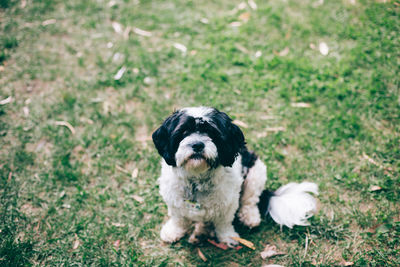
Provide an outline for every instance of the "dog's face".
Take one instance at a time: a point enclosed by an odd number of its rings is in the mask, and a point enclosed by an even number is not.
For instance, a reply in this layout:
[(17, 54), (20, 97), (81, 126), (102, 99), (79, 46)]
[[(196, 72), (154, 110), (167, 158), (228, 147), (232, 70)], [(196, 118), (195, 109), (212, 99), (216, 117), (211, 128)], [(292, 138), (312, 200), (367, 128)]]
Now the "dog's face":
[(182, 167), (191, 172), (201, 173), (211, 168), (214, 168), (220, 165), (231, 167), (239, 151), (245, 144), (243, 134), (238, 126), (234, 125), (228, 115), (213, 108), (201, 107), (195, 108), (185, 108), (177, 111), (167, 118), (161, 126), (152, 135), (153, 141), (160, 155), (163, 157), (167, 164), (176, 167)]

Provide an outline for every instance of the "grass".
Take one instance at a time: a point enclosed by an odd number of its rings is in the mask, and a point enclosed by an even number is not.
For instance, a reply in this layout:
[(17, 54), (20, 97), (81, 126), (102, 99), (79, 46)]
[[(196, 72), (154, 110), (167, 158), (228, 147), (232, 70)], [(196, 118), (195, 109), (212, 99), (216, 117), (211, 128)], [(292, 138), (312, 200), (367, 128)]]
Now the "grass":
[[(399, 57), (400, 37), (399, 3), (395, 1), (325, 1), (321, 6), (315, 1), (257, 1), (257, 9), (234, 10), (241, 1), (97, 1), (5, 0), (0, 2), (0, 100), (12, 96), (11, 103), (0, 105), (0, 266), (56, 265), (135, 266), (259, 266), (264, 264), (332, 266), (352, 263), (356, 266), (400, 266), (400, 189)], [(244, 130), (249, 145), (268, 165), (268, 188), (274, 189), (290, 181), (314, 181), (320, 185), (320, 211), (311, 220), (311, 226), (282, 230), (268, 218), (256, 229), (237, 228), (242, 237), (255, 243), (256, 251), (247, 249), (222, 251), (206, 243), (199, 247), (208, 260), (204, 263), (197, 253), (197, 247), (189, 244), (186, 238), (173, 245), (162, 244), (159, 238), (160, 227), (166, 218), (166, 208), (158, 193), (159, 158), (148, 136), (174, 108), (194, 105), (215, 106), (248, 125)], [(286, 254), (263, 261), (259, 255), (267, 243), (275, 245)], [(326, 42), (331, 50), (326, 57), (317, 50), (319, 42)], [(153, 33), (150, 37), (135, 34), (134, 27)], [(71, 123), (75, 133), (64, 126), (57, 125), (57, 120)], [(175, 48), (174, 42), (187, 46), (186, 54)], [(127, 69), (118, 81), (113, 78), (123, 66)], [(118, 22), (122, 28), (121, 34), (115, 31), (111, 22)], [(298, 108), (291, 104), (300, 102), (309, 104), (308, 108)], [(241, 21), (241, 26), (233, 27), (231, 22)], [(281, 126), (282, 131), (270, 131)], [(207, 17), (207, 24), (200, 21)]]

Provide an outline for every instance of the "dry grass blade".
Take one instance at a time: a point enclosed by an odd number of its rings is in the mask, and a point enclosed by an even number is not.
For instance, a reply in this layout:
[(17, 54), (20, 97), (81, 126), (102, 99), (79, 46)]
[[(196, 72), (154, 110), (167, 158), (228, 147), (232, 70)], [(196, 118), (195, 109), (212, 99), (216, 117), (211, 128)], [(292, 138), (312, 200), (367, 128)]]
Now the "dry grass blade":
[(151, 37), (152, 35), (152, 33), (148, 31), (143, 30), (138, 28), (133, 28), (133, 32), (139, 35), (146, 37)]
[(284, 127), (268, 127), (270, 128), (265, 128), (265, 131), (269, 132), (273, 132), (286, 131), (286, 128)]
[(117, 170), (129, 175), (131, 173), (129, 171), (125, 169), (118, 165), (115, 165), (115, 167)]
[(254, 10), (258, 9), (257, 8), (257, 4), (252, 0), (248, 0), (248, 4), (250, 7), (251, 8)]
[(187, 51), (187, 47), (185, 45), (178, 43), (174, 43), (173, 46), (177, 49), (184, 53), (188, 52)]
[(254, 250), (256, 249), (253, 243), (245, 239), (238, 237), (231, 237), (232, 239), (237, 241), (247, 247)]
[(125, 72), (126, 71), (126, 67), (124, 66), (122, 67), (121, 67), (115, 75), (114, 78), (114, 80), (120, 80)]
[(141, 197), (137, 195), (133, 195), (132, 198), (136, 201), (140, 203), (143, 203), (144, 201), (145, 200)]
[(69, 123), (65, 121), (57, 121), (56, 120), (55, 125), (62, 126), (64, 126), (68, 128), (71, 132), (74, 135), (76, 132), (73, 126)]
[(49, 19), (47, 20), (46, 20), (42, 22), (42, 26), (47, 26), (48, 25), (55, 24), (56, 23), (56, 19)]
[(197, 248), (199, 257), (205, 262), (207, 262), (207, 258), (205, 256), (201, 251), (200, 248)]
[(285, 47), (282, 51), (278, 52), (274, 50), (274, 54), (280, 56), (284, 56), (288, 55), (290, 50), (289, 49), (288, 47)]
[(8, 97), (7, 98), (0, 101), (0, 105), (4, 105), (12, 102), (13, 98), (10, 96)]
[(311, 106), (311, 104), (302, 102), (298, 102), (296, 103), (291, 103), (292, 108), (293, 107), (302, 108), (310, 108)]
[(248, 128), (248, 125), (246, 123), (239, 120), (234, 120), (233, 123), (239, 126), (244, 128)]

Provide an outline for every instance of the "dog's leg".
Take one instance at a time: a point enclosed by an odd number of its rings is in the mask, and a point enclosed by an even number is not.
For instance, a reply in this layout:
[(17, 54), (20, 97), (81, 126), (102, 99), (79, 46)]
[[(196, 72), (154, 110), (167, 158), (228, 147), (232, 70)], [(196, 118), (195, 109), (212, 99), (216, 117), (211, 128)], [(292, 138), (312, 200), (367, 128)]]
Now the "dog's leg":
[(200, 241), (199, 237), (200, 238), (207, 236), (209, 236), (207, 237), (213, 236), (213, 231), (211, 225), (208, 223), (199, 222), (195, 224), (195, 228), (189, 239), (189, 242), (193, 244), (199, 243)]
[(189, 222), (186, 220), (182, 218), (175, 217), (171, 217), (165, 224), (162, 228), (160, 235), (161, 239), (165, 242), (172, 243), (177, 241), (183, 237), (187, 231), (189, 226)]
[(259, 225), (261, 220), (260, 213), (257, 204), (259, 202), (259, 198), (264, 188), (267, 177), (265, 164), (258, 158), (253, 167), (251, 167), (244, 182), (243, 187), (243, 191), (242, 196), (240, 202), (240, 208), (238, 216), (241, 222), (245, 225), (251, 228)]
[(215, 227), (215, 232), (217, 237), (219, 241), (225, 243), (230, 247), (232, 247), (238, 244), (239, 243), (235, 240), (231, 238), (234, 237), (239, 237), (239, 236), (236, 232), (232, 224), (235, 214), (236, 211), (238, 207), (239, 202), (232, 202), (231, 204), (224, 209), (224, 213), (217, 217), (213, 222), (213, 223)]
[(219, 241), (225, 243), (230, 247), (232, 247), (238, 245), (238, 242), (235, 240), (231, 238), (234, 237), (239, 237), (239, 236), (236, 231), (235, 231), (231, 221), (223, 220), (225, 221), (221, 221), (215, 222), (214, 221), (216, 234)]

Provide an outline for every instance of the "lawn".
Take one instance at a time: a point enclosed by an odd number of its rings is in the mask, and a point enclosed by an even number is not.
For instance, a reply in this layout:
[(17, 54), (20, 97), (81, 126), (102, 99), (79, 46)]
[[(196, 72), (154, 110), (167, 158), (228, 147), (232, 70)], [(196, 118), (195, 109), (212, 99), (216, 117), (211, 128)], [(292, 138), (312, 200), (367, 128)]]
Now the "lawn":
[[(211, 1), (85, 0), (0, 0), (0, 266), (261, 266), (267, 264), (290, 266), (330, 266), (334, 265), (375, 266), (400, 266), (400, 3), (395, 0), (303, 0), (250, 1), (230, 0)], [(320, 186), (319, 209), (308, 227), (281, 228), (268, 218), (253, 231), (237, 224), (239, 235), (255, 244), (256, 249), (222, 250), (208, 243), (190, 245), (186, 238), (173, 245), (163, 244), (158, 235), (166, 219), (167, 209), (158, 192), (157, 178), (160, 172), (160, 158), (151, 142), (151, 134), (175, 108), (198, 105), (213, 106), (229, 114), (241, 126), (250, 149), (255, 151), (268, 166), (267, 188), (274, 189), (289, 182), (312, 181)], [(262, 260), (260, 254), (267, 244), (276, 246), (282, 254)]]

